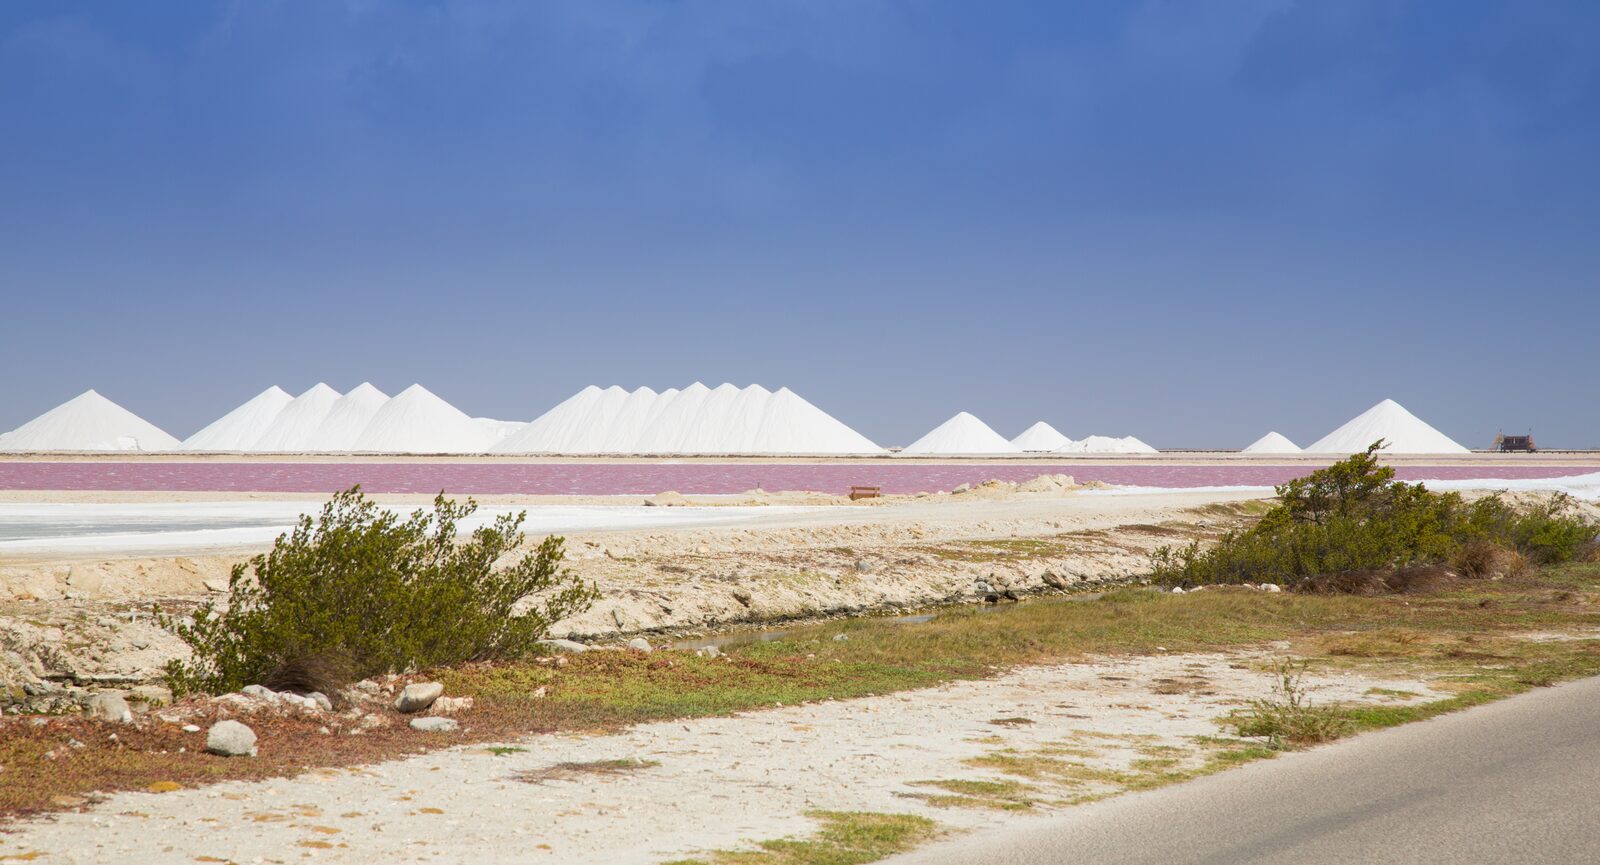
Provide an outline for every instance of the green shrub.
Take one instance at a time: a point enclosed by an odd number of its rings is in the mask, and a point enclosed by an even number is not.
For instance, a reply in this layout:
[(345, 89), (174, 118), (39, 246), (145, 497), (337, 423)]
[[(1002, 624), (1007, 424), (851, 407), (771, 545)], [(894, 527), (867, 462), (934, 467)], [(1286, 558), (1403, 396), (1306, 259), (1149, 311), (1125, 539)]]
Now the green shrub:
[(599, 594), (563, 567), (563, 538), (551, 537), (504, 567), (495, 563), (522, 545), (525, 513), (501, 516), (488, 525), (458, 537), (458, 522), (476, 512), (476, 502), (460, 504), (439, 495), (430, 512), (422, 508), (404, 518), (370, 501), (356, 488), (335, 495), (315, 518), (303, 515), (292, 532), (278, 537), (271, 551), (234, 566), (225, 607), (206, 602), (187, 621), (158, 613), (159, 620), (192, 648), (192, 660), (169, 662), (166, 677), (174, 692), (222, 693), (271, 679), (294, 680), (313, 670), (320, 676), (348, 680), (416, 668), (525, 654), (554, 622), (588, 607)]
[(1202, 549), (1198, 544), (1157, 549), (1152, 562), (1153, 579), (1165, 584), (1260, 583), (1292, 584), (1310, 577), (1331, 574), (1394, 571), (1467, 559), (1474, 569), (1486, 564), (1487, 554), (1480, 549), (1464, 553), (1468, 545), (1492, 545), (1515, 551), (1540, 565), (1571, 560), (1596, 533), (1597, 526), (1572, 513), (1572, 500), (1560, 494), (1541, 504), (1519, 509), (1493, 495), (1468, 503), (1457, 493), (1434, 493), (1421, 485), (1394, 481), (1394, 469), (1378, 464), (1381, 440), (1361, 453), (1275, 488), (1280, 501), (1253, 527), (1226, 533), (1211, 547)]

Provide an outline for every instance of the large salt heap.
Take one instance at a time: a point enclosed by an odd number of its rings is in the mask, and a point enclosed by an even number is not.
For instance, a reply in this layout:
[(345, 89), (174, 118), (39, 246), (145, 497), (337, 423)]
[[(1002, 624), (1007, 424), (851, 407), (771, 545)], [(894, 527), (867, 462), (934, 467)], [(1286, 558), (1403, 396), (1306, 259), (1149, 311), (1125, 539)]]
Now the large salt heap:
[(837, 454), (880, 453), (882, 449), (786, 388), (773, 392), (757, 384), (742, 388), (726, 383), (713, 389), (697, 382), (681, 390), (671, 388), (657, 393), (646, 386), (630, 392), (620, 387), (586, 387), (493, 447), (494, 452), (511, 453), (623, 454)]
[(1114, 437), (1091, 435), (1081, 440), (1073, 441), (1057, 450), (1058, 453), (1109, 453), (1132, 454), (1152, 454), (1160, 452), (1134, 436)]
[(1385, 453), (1462, 454), (1471, 452), (1417, 417), (1393, 400), (1386, 399), (1357, 416), (1305, 449), (1309, 453), (1346, 454), (1362, 452), (1379, 438), (1386, 441)]
[(750, 447), (750, 452), (761, 453), (860, 454), (881, 453), (883, 449), (853, 429), (820, 409), (786, 387), (781, 387), (765, 401), (754, 442)]
[(282, 409), (248, 450), (262, 452), (305, 452), (313, 449), (314, 436), (334, 405), (340, 398), (340, 394), (324, 383), (319, 383), (296, 397)]
[(1011, 440), (1011, 443), (1021, 450), (1027, 452), (1048, 452), (1057, 451), (1071, 444), (1073, 441), (1044, 421), (1039, 421)]
[(369, 382), (364, 382), (336, 400), (329, 408), (319, 425), (313, 430), (307, 440), (306, 450), (325, 452), (350, 452), (356, 450), (356, 444), (371, 421), (389, 397)]
[(904, 455), (931, 454), (943, 455), (1021, 453), (1019, 448), (1001, 436), (975, 416), (963, 411), (954, 416), (899, 452)]
[(1303, 451), (1289, 439), (1275, 431), (1271, 431), (1247, 447), (1243, 449), (1242, 453), (1257, 454), (1292, 454), (1299, 453)]
[(275, 385), (268, 388), (184, 440), (181, 445), (182, 449), (191, 451), (224, 452), (249, 450), (294, 397)]
[(77, 451), (170, 451), (180, 449), (178, 440), (91, 389), (11, 431), (0, 436), (0, 452)]
[(481, 453), (489, 450), (493, 434), (473, 419), (417, 383), (383, 404), (354, 445), (356, 451), (407, 453)]

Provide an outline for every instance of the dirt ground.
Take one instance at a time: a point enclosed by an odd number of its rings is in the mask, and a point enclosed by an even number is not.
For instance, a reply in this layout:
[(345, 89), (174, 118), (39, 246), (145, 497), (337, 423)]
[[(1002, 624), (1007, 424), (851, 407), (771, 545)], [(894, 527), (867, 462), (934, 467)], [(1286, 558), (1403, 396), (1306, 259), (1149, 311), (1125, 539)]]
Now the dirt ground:
[[(115, 794), (83, 810), (13, 824), (0, 839), (0, 860), (35, 857), (39, 862), (462, 862), (658, 863), (709, 849), (741, 849), (765, 839), (810, 834), (815, 809), (923, 814), (950, 832), (999, 825), (1135, 786), (1152, 771), (1194, 770), (1217, 752), (1218, 718), (1247, 701), (1270, 694), (1269, 652), (1110, 659), (1021, 669), (1000, 678), (861, 699), (782, 707), (732, 716), (648, 724), (607, 735), (543, 735), (506, 743), (506, 748), (464, 747), (381, 764), (173, 792)], [(1425, 682), (1349, 674), (1325, 674), (1310, 683), (1318, 699), (1347, 702), (1422, 701), (1439, 697)], [(996, 766), (1037, 754), (1083, 766), (1083, 777), (1017, 783)], [(978, 799), (950, 792), (990, 791)]]

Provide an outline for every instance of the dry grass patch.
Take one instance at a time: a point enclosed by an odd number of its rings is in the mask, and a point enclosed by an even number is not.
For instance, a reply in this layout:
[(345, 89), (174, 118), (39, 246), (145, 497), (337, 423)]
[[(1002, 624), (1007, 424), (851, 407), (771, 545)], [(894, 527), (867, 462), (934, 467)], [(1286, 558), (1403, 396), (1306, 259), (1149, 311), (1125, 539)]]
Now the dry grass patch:
[(658, 766), (658, 761), (630, 758), (577, 762), (562, 762), (544, 768), (514, 773), (511, 778), (526, 783), (541, 784), (553, 781), (571, 781), (594, 777), (613, 777), (627, 775)]

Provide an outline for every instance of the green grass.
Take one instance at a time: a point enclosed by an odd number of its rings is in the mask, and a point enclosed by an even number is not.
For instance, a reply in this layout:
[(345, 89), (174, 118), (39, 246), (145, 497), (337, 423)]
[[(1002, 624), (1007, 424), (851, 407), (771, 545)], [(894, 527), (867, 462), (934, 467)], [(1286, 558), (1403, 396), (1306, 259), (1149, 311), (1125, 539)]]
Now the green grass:
[(1037, 789), (1033, 786), (1014, 781), (977, 780), (969, 779), (942, 779), (929, 781), (914, 782), (914, 786), (935, 788), (944, 792), (912, 794), (935, 807), (955, 807), (1018, 811), (1028, 810), (1041, 801), (1036, 797)]
[(714, 851), (695, 858), (675, 860), (664, 865), (863, 865), (908, 850), (938, 834), (934, 821), (915, 815), (857, 812), (818, 811), (808, 815), (821, 822), (821, 828), (811, 838), (768, 840), (757, 843), (758, 849), (743, 851)]

